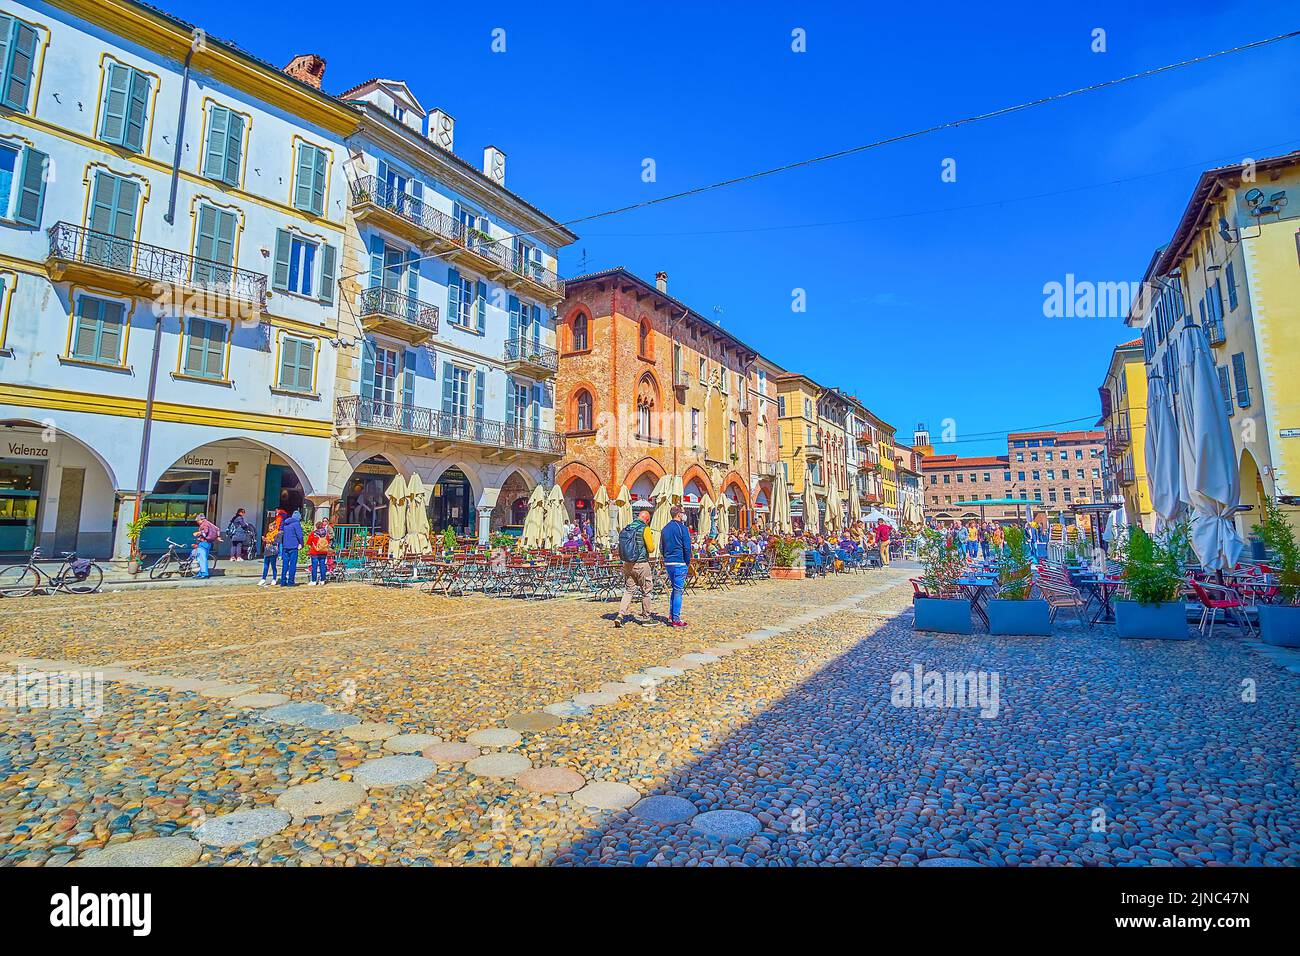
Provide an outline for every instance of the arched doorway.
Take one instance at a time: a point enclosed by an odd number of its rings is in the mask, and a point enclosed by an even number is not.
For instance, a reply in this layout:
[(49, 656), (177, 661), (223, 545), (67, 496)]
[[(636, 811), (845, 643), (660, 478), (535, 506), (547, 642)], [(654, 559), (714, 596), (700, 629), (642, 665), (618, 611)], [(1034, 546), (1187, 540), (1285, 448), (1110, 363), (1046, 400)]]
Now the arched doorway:
[(491, 527), (492, 531), (502, 531), (513, 534), (519, 533), (526, 517), (530, 487), (524, 476), (516, 470), (502, 484), (492, 516)]
[(562, 488), (568, 513), (572, 515), (576, 523), (590, 533), (592, 526), (594, 514), (594, 507), (592, 501), (594, 492), (586, 480), (580, 477), (574, 477)]
[(473, 494), (469, 479), (460, 467), (452, 466), (444, 470), (433, 485), (427, 508), (432, 532), (438, 535), (450, 526), (458, 536), (470, 536), (475, 535)]
[(1243, 540), (1249, 540), (1253, 524), (1262, 522), (1264, 518), (1262, 504), (1267, 495), (1259, 468), (1250, 450), (1243, 449), (1239, 463), (1240, 504), (1249, 507), (1250, 511), (1241, 511), (1236, 517), (1237, 529)]
[(688, 524), (693, 534), (698, 534), (702, 526), (710, 526), (709, 516), (704, 515), (701, 505), (707, 490), (698, 478), (689, 478), (684, 486), (683, 505), (685, 510)]
[(632, 497), (633, 503), (640, 501), (651, 502), (653, 490), (657, 481), (655, 476), (648, 472), (643, 474), (635, 480), (629, 491)]
[(729, 526), (732, 530), (744, 530), (749, 528), (751, 518), (747, 495), (743, 486), (734, 478), (727, 481), (724, 487), (723, 496), (723, 501), (728, 510)]
[(341, 501), (341, 523), (371, 533), (388, 533), (388, 502), (385, 492), (398, 473), (397, 469), (384, 456), (372, 456), (357, 466), (345, 484)]

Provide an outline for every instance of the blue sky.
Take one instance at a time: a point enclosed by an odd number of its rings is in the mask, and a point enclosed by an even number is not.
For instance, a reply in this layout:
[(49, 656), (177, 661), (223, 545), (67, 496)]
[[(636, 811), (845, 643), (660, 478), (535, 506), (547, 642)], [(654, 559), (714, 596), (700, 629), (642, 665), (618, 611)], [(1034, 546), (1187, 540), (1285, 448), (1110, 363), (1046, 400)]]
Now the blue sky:
[[(1154, 249), (1169, 239), (1201, 168), (1300, 148), (1300, 39), (1052, 105), (573, 228), (582, 238), (560, 255), (562, 275), (622, 265), (649, 278), (663, 268), (673, 294), (707, 315), (780, 364), (855, 393), (908, 438), (915, 423), (954, 420), (958, 442), (940, 450), (983, 455), (1005, 447), (996, 432), (1098, 415), (1097, 390), (1113, 345), (1132, 336), (1118, 320), (1043, 317), (1043, 284), (1073, 274), (1088, 281), (1137, 281)], [(426, 108), (442, 107), (456, 118), (457, 153), (477, 163), (489, 142), (506, 151), (509, 186), (558, 219), (568, 219), (1071, 89), (1295, 29), (1300, 23), (1295, 5), (1209, 2), (1027, 5), (920, 4), (849, 11), (849, 4), (439, 4), (426, 15), (320, 0), (305, 20), (300, 6), (234, 1), (158, 0), (164, 8), (277, 64), (309, 51), (327, 59), (325, 88), (334, 94), (375, 75), (407, 80)], [(806, 30), (807, 53), (790, 50), (794, 28)], [(807, 313), (790, 310), (794, 289), (806, 289)], [(1094, 28), (1106, 30), (1106, 53), (1090, 51)], [(493, 29), (505, 29), (506, 53), (491, 52)], [(643, 159), (655, 160), (657, 182), (642, 182)], [(956, 182), (940, 181), (946, 158), (956, 160)]]

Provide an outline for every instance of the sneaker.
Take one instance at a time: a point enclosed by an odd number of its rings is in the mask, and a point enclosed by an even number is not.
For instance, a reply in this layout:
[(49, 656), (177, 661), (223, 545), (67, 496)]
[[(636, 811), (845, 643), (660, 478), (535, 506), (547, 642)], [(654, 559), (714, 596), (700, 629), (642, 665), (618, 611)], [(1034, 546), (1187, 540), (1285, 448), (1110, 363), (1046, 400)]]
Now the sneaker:
[(673, 621), (669, 621), (669, 626), (676, 627), (684, 627), (688, 626), (686, 622), (679, 620), (675, 620)]
[(257, 586), (261, 587), (266, 586), (271, 583), (266, 579), (260, 579)]
[(620, 616), (616, 616), (614, 620), (614, 628), (622, 628), (624, 625), (624, 619)]
[(647, 627), (653, 627), (660, 626), (662, 622), (652, 616), (644, 620), (640, 620), (637, 622), (640, 626)]

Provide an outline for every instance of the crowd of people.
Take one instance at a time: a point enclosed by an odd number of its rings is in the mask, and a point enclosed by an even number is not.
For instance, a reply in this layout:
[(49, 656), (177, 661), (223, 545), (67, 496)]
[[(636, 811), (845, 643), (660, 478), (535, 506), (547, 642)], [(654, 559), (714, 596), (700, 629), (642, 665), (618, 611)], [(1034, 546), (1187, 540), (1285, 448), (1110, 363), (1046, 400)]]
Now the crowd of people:
[[(993, 554), (1001, 554), (1005, 541), (1005, 526), (989, 521), (970, 520), (969, 522), (951, 521), (947, 525), (931, 524), (934, 528), (942, 533), (948, 546), (962, 550), (969, 561), (989, 560)], [(1026, 545), (1035, 557), (1046, 557), (1048, 537), (1037, 521), (1028, 521), (1023, 524)]]

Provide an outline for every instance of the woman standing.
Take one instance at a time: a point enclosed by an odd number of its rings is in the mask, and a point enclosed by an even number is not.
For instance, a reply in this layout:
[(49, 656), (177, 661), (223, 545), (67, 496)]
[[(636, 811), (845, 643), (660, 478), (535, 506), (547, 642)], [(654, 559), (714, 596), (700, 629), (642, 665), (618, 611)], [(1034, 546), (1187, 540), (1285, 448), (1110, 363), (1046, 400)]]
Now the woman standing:
[(255, 538), (255, 530), (246, 517), (246, 509), (239, 508), (228, 524), (227, 531), (230, 541), (230, 560), (235, 561), (243, 561), (247, 559), (250, 545)]

